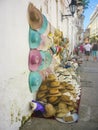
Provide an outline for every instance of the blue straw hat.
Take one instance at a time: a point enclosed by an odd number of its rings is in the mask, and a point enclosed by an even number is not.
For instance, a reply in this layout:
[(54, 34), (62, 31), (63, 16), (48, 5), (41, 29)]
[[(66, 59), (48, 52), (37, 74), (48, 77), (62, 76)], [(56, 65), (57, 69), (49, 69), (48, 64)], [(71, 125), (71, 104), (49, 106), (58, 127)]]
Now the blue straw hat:
[(32, 49), (36, 48), (40, 45), (41, 41), (41, 37), (38, 31), (32, 30), (34, 29), (29, 28), (29, 47)]
[(30, 72), (29, 77), (29, 87), (31, 92), (36, 92), (39, 88), (42, 82), (42, 78), (39, 72), (35, 71), (36, 72)]

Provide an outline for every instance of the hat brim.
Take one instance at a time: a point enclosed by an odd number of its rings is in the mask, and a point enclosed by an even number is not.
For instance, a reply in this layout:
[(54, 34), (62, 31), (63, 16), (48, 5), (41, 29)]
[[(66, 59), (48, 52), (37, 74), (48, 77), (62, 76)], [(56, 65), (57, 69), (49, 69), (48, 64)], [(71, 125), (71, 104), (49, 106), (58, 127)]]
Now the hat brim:
[(53, 96), (61, 96), (61, 93), (56, 93), (58, 94), (53, 93), (55, 94), (49, 94), (48, 97)]
[(48, 24), (48, 23), (47, 19), (43, 14), (43, 22), (41, 28), (37, 30), (40, 34), (46, 33), (45, 32), (47, 28)]
[(52, 61), (52, 54), (51, 56), (50, 52), (46, 51), (40, 51), (42, 58), (42, 62), (40, 66), (39, 65), (39, 70), (45, 69), (49, 67)]

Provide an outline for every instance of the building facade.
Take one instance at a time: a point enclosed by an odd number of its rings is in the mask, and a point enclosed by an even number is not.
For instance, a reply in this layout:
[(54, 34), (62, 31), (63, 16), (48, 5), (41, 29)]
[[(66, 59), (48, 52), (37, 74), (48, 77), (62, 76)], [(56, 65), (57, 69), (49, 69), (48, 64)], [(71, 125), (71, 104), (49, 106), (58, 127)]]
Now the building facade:
[(90, 31), (90, 38), (94, 38), (95, 36), (95, 39), (98, 39), (98, 4), (95, 9), (90, 18), (90, 22), (88, 27)]

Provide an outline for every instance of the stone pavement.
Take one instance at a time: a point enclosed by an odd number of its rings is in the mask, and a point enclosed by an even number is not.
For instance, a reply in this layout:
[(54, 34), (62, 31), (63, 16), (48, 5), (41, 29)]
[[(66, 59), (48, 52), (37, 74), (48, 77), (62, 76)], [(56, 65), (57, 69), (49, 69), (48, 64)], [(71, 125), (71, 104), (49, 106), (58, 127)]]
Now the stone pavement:
[(79, 121), (76, 123), (67, 124), (65, 123), (61, 123), (55, 120), (44, 119), (40, 118), (33, 118), (29, 120), (29, 121), (24, 124), (25, 125), (18, 130), (98, 130), (98, 62), (93, 62), (91, 58), (90, 57), (90, 61), (83, 61), (83, 64), (79, 67), (79, 71), (81, 78), (81, 84), (82, 92), (80, 105), (79, 114)]

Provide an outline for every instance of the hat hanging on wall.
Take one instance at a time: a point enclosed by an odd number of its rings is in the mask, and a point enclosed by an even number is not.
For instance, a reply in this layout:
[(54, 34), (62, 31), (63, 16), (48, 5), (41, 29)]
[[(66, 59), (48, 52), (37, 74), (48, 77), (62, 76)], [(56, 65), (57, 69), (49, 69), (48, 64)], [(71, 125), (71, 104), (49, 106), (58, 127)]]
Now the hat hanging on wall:
[(39, 72), (35, 71), (36, 72), (30, 72), (29, 75), (29, 87), (31, 92), (36, 92), (39, 88), (42, 82), (42, 78)]
[(39, 46), (41, 43), (41, 38), (40, 34), (36, 31), (31, 29), (30, 27), (29, 30), (29, 47), (32, 49), (39, 47)]
[(42, 61), (42, 57), (40, 51), (36, 49), (32, 49), (34, 50), (30, 50), (29, 55), (29, 64), (28, 62), (29, 66), (29, 70), (31, 71), (35, 71), (38, 70), (39, 66), (40, 66)]
[(41, 28), (41, 27), (43, 23), (43, 17), (40, 11), (30, 2), (28, 6), (28, 14), (29, 24), (31, 28), (35, 30)]

